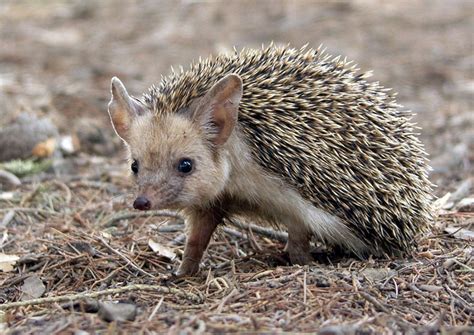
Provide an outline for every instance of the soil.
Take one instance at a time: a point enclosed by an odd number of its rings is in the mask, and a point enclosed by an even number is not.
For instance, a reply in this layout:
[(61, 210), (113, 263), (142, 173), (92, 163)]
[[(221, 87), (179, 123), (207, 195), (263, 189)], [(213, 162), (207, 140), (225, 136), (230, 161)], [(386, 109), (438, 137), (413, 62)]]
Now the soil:
[[(21, 178), (21, 186), (8, 187), (0, 183), (0, 260), (3, 254), (19, 256), (13, 270), (0, 272), (0, 332), (82, 334), (79, 330), (92, 333), (316, 332), (336, 334), (408, 332), (459, 333), (473, 331), (473, 242), (474, 205), (468, 205), (474, 194), (474, 89), (473, 54), (474, 2), (469, 0), (356, 1), (236, 1), (232, 2), (182, 1), (1, 1), (0, 5), (0, 130), (12, 124), (18, 116), (27, 114), (50, 120), (62, 135), (71, 135), (81, 143), (73, 155), (54, 156), (51, 169)], [(289, 266), (283, 238), (270, 237), (247, 227), (228, 225), (212, 241), (199, 276), (178, 281), (169, 280), (170, 272), (179, 265), (183, 246), (182, 218), (156, 213), (144, 217), (130, 210), (133, 191), (121, 142), (113, 132), (107, 113), (110, 79), (117, 75), (136, 97), (170, 71), (170, 66), (188, 65), (193, 59), (231, 50), (266, 45), (272, 41), (283, 45), (319, 47), (322, 43), (328, 53), (353, 59), (362, 71), (374, 70), (372, 79), (399, 92), (397, 101), (413, 112), (433, 168), (429, 177), (436, 185), (436, 218), (428, 232), (418, 237), (419, 248), (406, 258), (357, 260), (319, 247), (314, 251), (315, 263), (308, 267)], [(32, 299), (62, 297), (56, 301), (32, 303)], [(24, 301), (24, 306), (1, 308), (10, 303)], [(168, 247), (177, 258), (163, 256)], [(110, 307), (111, 300), (122, 304)], [(84, 294), (72, 299), (69, 294)]]

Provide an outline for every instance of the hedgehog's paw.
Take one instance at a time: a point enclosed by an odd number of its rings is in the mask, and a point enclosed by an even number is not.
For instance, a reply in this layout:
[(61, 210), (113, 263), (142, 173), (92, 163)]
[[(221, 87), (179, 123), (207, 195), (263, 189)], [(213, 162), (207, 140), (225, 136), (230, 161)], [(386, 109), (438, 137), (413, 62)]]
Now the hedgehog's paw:
[(289, 250), (289, 254), (290, 262), (294, 265), (303, 265), (310, 264), (313, 260), (313, 259), (309, 251), (293, 251)]
[(286, 245), (285, 249), (290, 257), (291, 264), (296, 265), (305, 265), (311, 263), (313, 259), (310, 252), (311, 247), (310, 243), (311, 235), (304, 230), (298, 229), (298, 226), (293, 225), (288, 228), (288, 241)]
[(192, 276), (196, 275), (199, 271), (199, 262), (189, 258), (184, 258), (178, 270), (174, 275), (179, 278), (185, 277)]
[(285, 248), (289, 255), (290, 261), (293, 265), (305, 265), (311, 263), (313, 259), (310, 253), (310, 246), (309, 239), (305, 236), (302, 237), (295, 240), (290, 234), (289, 239), (287, 244)]

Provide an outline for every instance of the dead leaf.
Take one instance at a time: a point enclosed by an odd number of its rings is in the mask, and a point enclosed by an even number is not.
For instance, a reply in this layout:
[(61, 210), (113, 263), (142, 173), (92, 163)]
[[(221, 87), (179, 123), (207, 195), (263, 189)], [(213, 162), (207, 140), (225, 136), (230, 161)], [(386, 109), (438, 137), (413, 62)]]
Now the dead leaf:
[(19, 257), (15, 255), (9, 255), (1, 253), (0, 254), (0, 270), (4, 272), (9, 272), (13, 271), (15, 263), (19, 260)]
[(32, 149), (32, 153), (34, 157), (42, 158), (51, 157), (55, 150), (57, 145), (57, 142), (55, 138), (50, 138), (46, 140), (35, 145), (36, 146)]
[(38, 276), (34, 275), (32, 275), (25, 279), (23, 285), (21, 286), (21, 290), (23, 293), (21, 297), (22, 301), (34, 299), (41, 297), (44, 293), (46, 289), (46, 288), (42, 281)]
[(148, 242), (148, 244), (153, 251), (159, 255), (167, 258), (171, 260), (172, 262), (176, 257), (176, 255), (172, 249), (150, 239)]

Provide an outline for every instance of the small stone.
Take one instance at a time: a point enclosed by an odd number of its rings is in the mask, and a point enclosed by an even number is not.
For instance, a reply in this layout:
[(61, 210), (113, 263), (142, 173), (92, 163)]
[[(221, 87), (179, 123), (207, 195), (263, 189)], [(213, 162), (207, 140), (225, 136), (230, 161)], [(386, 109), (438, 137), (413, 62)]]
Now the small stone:
[(32, 275), (25, 279), (23, 284), (21, 288), (21, 290), (23, 293), (21, 299), (22, 301), (34, 299), (38, 298), (42, 296), (46, 290), (46, 288), (42, 281), (38, 276), (34, 275)]
[(462, 199), (459, 203), (458, 203), (456, 207), (459, 212), (474, 212), (474, 197), (470, 197)]
[(137, 312), (137, 308), (135, 305), (127, 303), (99, 302), (99, 308), (98, 315), (105, 321), (109, 322), (116, 321), (132, 321), (136, 318)]
[(21, 181), (17, 176), (10, 172), (4, 170), (0, 170), (0, 185), (4, 185), (6, 189), (13, 189), (20, 185), (21, 185)]
[(39, 118), (35, 115), (26, 113), (22, 113), (14, 120), (6, 126), (0, 128), (0, 146), (3, 150), (0, 150), (0, 161), (8, 161), (18, 159), (26, 159), (32, 157), (32, 152), (36, 145), (41, 142), (56, 138), (58, 135), (58, 131), (55, 125), (47, 118)]

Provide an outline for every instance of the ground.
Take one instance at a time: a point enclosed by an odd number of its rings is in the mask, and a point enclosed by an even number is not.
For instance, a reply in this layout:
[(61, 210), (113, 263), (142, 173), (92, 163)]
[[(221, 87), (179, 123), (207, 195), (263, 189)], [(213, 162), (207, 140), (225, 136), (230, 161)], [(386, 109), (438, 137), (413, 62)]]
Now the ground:
[[(473, 307), (473, 270), (472, 229), (474, 218), (472, 203), (474, 175), (473, 48), (472, 41), (474, 2), (466, 1), (260, 1), (211, 2), (199, 1), (1, 1), (0, 8), (0, 136), (21, 113), (49, 119), (62, 135), (77, 138), (81, 146), (71, 155), (53, 156), (50, 167), (21, 177), (21, 186), (0, 182), (0, 333), (105, 333), (284, 332), (359, 333), (424, 332), (460, 333), (472, 331)], [(314, 251), (315, 263), (306, 267), (290, 266), (283, 250), (285, 235), (274, 236), (249, 225), (223, 227), (211, 243), (200, 275), (180, 281), (166, 280), (179, 263), (183, 247), (182, 219), (173, 213), (151, 213), (145, 217), (131, 210), (132, 188), (121, 142), (114, 136), (106, 111), (111, 76), (120, 76), (132, 94), (139, 95), (175, 67), (210, 54), (271, 43), (317, 47), (322, 43), (329, 53), (353, 59), (363, 71), (374, 70), (374, 79), (399, 92), (398, 103), (413, 111), (433, 167), (430, 178), (436, 185), (435, 219), (428, 231), (417, 238), (418, 249), (405, 258), (357, 260), (319, 248)], [(22, 141), (30, 135), (26, 132), (14, 138)], [(6, 255), (19, 257), (16, 262), (5, 260)], [(109, 321), (120, 317), (130, 321)]]

